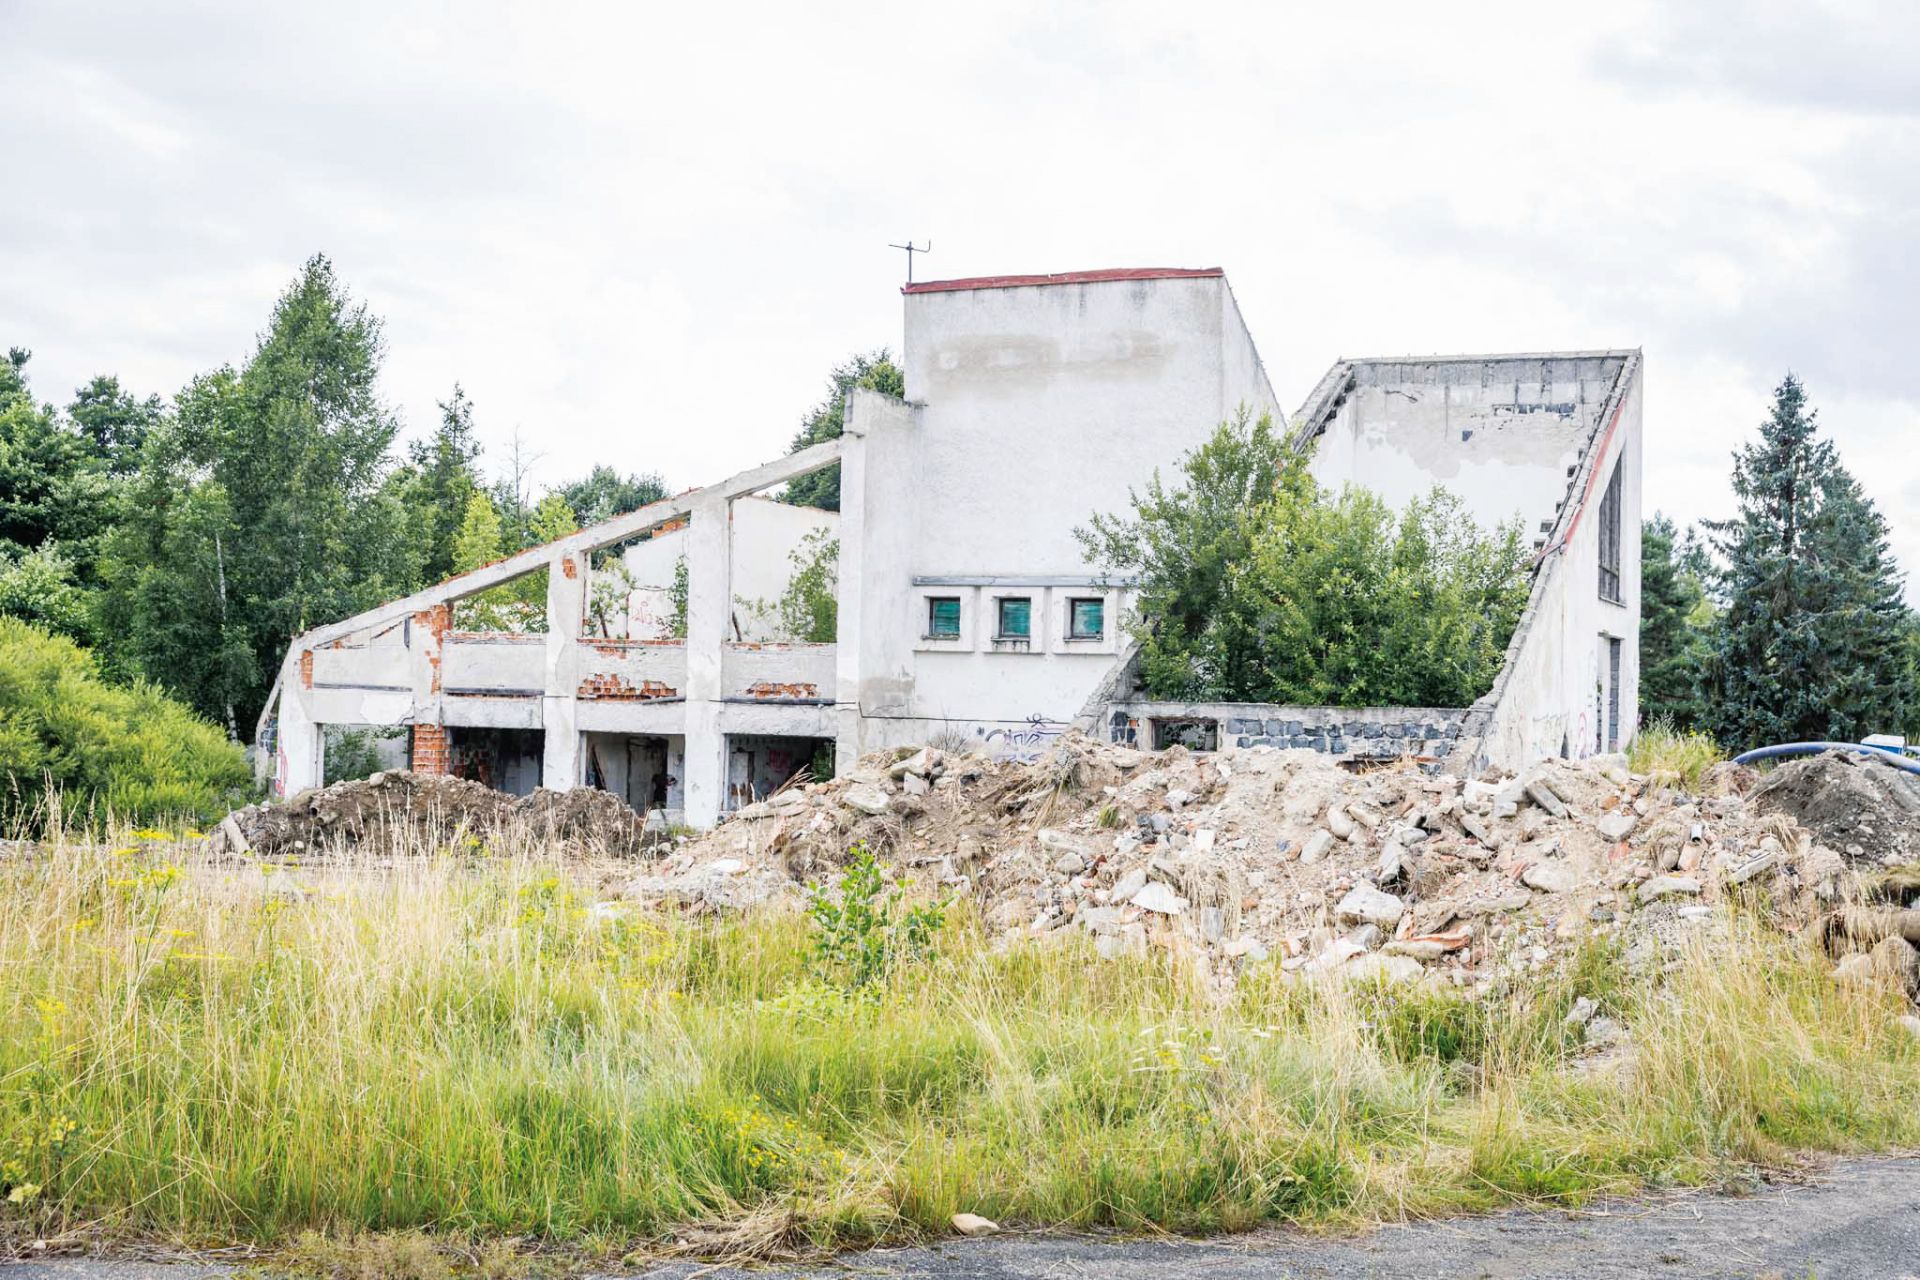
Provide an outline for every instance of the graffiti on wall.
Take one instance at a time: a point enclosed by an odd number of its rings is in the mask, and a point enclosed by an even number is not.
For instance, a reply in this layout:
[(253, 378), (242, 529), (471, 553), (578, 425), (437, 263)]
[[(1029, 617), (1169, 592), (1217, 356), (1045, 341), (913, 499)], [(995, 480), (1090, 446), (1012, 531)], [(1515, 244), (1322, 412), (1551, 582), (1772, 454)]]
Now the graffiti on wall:
[(975, 730), (980, 734), (989, 754), (997, 759), (1026, 763), (1033, 763), (1057, 739), (1066, 732), (1068, 726), (1035, 713), (1019, 726)]

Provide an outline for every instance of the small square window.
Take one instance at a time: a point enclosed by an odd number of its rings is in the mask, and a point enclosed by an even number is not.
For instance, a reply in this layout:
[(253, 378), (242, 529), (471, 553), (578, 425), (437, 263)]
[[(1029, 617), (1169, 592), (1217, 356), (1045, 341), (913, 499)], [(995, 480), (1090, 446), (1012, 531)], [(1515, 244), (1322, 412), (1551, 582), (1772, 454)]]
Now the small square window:
[(1096, 640), (1104, 637), (1104, 598), (1072, 598), (1069, 603), (1069, 638), (1080, 640)]
[(1031, 638), (1031, 599), (1024, 597), (1012, 598), (999, 598), (998, 603), (998, 626), (997, 639), (1027, 640)]
[(960, 635), (960, 599), (956, 597), (929, 597), (928, 602), (927, 639), (954, 639)]

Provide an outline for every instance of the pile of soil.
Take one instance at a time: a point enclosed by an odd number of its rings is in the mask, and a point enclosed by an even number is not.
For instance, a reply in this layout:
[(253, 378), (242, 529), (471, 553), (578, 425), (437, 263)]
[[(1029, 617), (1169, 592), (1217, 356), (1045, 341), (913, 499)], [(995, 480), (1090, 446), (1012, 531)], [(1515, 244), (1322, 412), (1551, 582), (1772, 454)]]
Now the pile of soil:
[(250, 852), (265, 857), (308, 857), (338, 853), (390, 856), (443, 852), (484, 852), (491, 848), (539, 846), (567, 856), (635, 856), (655, 841), (641, 816), (608, 792), (584, 788), (562, 793), (542, 789), (520, 799), (467, 780), (394, 770), (305, 792), (282, 804), (257, 804), (232, 812), (209, 836), (209, 851), (217, 856)]
[(785, 792), (746, 809), (619, 888), (640, 902), (711, 911), (803, 897), (806, 881), (826, 878), (858, 843), (931, 891), (970, 896), (991, 930), (1003, 936), (1089, 934), (1104, 957), (1165, 948), (1200, 955), (1222, 976), (1271, 955), (1283, 969), (1487, 985), (1542, 966), (1567, 942), (1594, 931), (1625, 931), (1630, 958), (1653, 964), (1717, 918), (1713, 903), (1750, 886), (1786, 928), (1802, 928), (1851, 886), (1846, 863), (1787, 814), (1762, 812), (1747, 802), (1753, 771), (1721, 765), (1697, 796), (1627, 770), (1623, 757), (1546, 762), (1522, 774), (1460, 779), (1401, 764), (1356, 773), (1315, 752), (1257, 746), (1197, 755), (1180, 748), (1149, 754), (1069, 734), (1031, 764), (925, 750), (868, 758), (848, 777)]
[(1903, 770), (1878, 753), (1833, 751), (1793, 760), (1776, 767), (1753, 791), (1752, 801), (1764, 811), (1789, 815), (1844, 855), (1852, 863), (1896, 865), (1920, 859), (1920, 776)]

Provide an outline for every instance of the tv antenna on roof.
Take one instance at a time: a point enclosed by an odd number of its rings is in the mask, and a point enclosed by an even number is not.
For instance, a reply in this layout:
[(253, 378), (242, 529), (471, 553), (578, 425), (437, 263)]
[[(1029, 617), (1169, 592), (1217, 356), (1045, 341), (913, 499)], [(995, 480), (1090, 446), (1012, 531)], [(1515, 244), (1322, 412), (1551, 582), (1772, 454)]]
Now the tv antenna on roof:
[(891, 244), (887, 247), (904, 250), (907, 255), (907, 283), (911, 284), (913, 280), (913, 262), (915, 254), (931, 253), (931, 240), (925, 247), (916, 247), (910, 239), (906, 244)]

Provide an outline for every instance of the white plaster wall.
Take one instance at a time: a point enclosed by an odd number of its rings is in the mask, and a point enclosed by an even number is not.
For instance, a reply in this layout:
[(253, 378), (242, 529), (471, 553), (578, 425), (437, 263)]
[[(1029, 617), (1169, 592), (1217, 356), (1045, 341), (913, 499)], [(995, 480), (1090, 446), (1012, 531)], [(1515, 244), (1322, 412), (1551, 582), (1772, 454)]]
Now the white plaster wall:
[[(1098, 644), (1064, 643), (1064, 603), (1070, 596), (1104, 594), (1073, 532), (1095, 513), (1127, 510), (1130, 491), (1170, 468), (1243, 404), (1257, 414), (1276, 408), (1264, 369), (1223, 276), (1062, 284), (907, 294), (903, 354), (907, 398), (914, 406), (910, 429), (895, 423), (872, 432), (867, 442), (860, 701), (867, 742), (901, 741), (948, 723), (983, 731), (1032, 724), (1065, 726), (1112, 667), (1124, 621), (1117, 597), (1107, 607), (1107, 633)], [(1029, 651), (994, 644), (993, 595), (1024, 594), (1033, 598), (1034, 638)], [(925, 597), (931, 594), (962, 594), (964, 644), (925, 641)], [(960, 578), (958, 589), (915, 584), (914, 578)], [(1008, 576), (1042, 581), (994, 586), (983, 580)]]
[(900, 517), (914, 517), (915, 572), (1063, 574), (1085, 569), (1072, 529), (1095, 511), (1124, 507), (1129, 492), (1205, 438), (1243, 399), (1271, 405), (1272, 396), (1222, 277), (1116, 281), (909, 294), (906, 298), (903, 355), (907, 401), (922, 407), (914, 457), (915, 493), (939, 498), (908, 503)]
[(1467, 360), (1355, 362), (1357, 385), (1316, 442), (1312, 472), (1322, 485), (1336, 491), (1350, 484), (1376, 492), (1397, 508), (1439, 484), (1461, 499), (1481, 524), (1489, 526), (1519, 517), (1529, 547), (1553, 523), (1573, 469), (1623, 362), (1618, 354), (1586, 357), (1538, 357)]
[[(1642, 517), (1642, 378), (1636, 373), (1624, 395), (1618, 420), (1592, 468), (1593, 485), (1570, 539), (1547, 555), (1535, 593), (1535, 613), (1503, 673), (1491, 727), (1482, 750), (1486, 761), (1512, 769), (1563, 751), (1577, 759), (1596, 753), (1603, 706), (1597, 704), (1597, 684), (1605, 657), (1605, 636), (1622, 638), (1620, 745), (1628, 743), (1638, 723), (1640, 588), (1640, 524)], [(1616, 464), (1620, 467), (1622, 490), (1621, 604), (1600, 599), (1598, 565), (1601, 501)], [(1584, 474), (1580, 492), (1588, 492)]]

